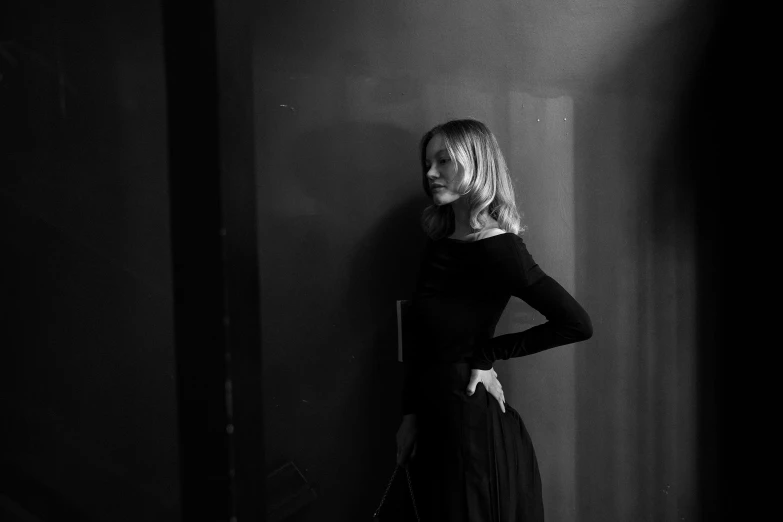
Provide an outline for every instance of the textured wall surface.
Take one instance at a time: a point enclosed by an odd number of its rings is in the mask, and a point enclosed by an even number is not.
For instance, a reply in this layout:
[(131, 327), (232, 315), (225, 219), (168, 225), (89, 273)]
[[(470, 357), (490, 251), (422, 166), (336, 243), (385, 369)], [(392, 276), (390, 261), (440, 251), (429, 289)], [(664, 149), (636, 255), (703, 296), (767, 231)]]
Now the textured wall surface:
[[(259, 20), (254, 57), (263, 333), (268, 461), (292, 460), (303, 468), (321, 496), (300, 520), (357, 519), (373, 512), (394, 463), (394, 435), (399, 422), (400, 371), (396, 356), (395, 300), (409, 296), (423, 239), (417, 220), (425, 205), (417, 162), (417, 140), (431, 126), (453, 117), (476, 117), (493, 128), (507, 157), (528, 229), (526, 242), (540, 265), (577, 296), (594, 319), (595, 336), (588, 342), (496, 365), (510, 401), (523, 415), (539, 455), (548, 521), (679, 520), (695, 516), (694, 468), (694, 251), (688, 191), (676, 182), (685, 169), (674, 131), (693, 65), (699, 61), (712, 23), (707, 3), (563, 0), (523, 2), (290, 2), (266, 5)], [(543, 319), (525, 304), (512, 299), (496, 333), (520, 330)]]

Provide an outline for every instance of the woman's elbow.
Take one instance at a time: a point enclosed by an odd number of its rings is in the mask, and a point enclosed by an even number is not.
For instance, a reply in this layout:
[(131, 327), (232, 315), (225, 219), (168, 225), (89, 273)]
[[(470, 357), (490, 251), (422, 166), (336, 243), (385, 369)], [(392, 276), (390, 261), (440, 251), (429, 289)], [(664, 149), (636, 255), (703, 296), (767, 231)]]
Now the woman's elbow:
[(579, 318), (571, 324), (571, 331), (574, 338), (574, 342), (578, 342), (585, 341), (591, 338), (593, 334), (593, 329), (591, 320), (586, 312), (581, 314)]
[(591, 320), (587, 313), (584, 313), (583, 316), (579, 322), (577, 330), (578, 334), (580, 337), (579, 341), (583, 341), (587, 340), (591, 338), (593, 334), (593, 328)]
[(570, 344), (585, 341), (591, 338), (593, 334), (593, 328), (591, 320), (587, 313), (580, 309), (575, 311), (567, 317), (563, 317), (560, 321), (557, 321), (557, 328), (562, 340), (562, 344)]
[(580, 327), (578, 331), (580, 337), (579, 341), (585, 341), (591, 338), (593, 334), (593, 328), (591, 323), (588, 318), (587, 322), (580, 324)]

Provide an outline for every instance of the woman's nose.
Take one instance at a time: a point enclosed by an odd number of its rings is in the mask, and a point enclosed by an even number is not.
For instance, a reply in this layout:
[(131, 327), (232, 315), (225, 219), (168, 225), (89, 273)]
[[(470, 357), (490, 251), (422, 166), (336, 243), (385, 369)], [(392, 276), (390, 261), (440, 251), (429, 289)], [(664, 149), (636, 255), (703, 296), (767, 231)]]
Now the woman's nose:
[(427, 178), (431, 180), (437, 178), (438, 174), (436, 170), (434, 165), (429, 168), (429, 169), (426, 174)]

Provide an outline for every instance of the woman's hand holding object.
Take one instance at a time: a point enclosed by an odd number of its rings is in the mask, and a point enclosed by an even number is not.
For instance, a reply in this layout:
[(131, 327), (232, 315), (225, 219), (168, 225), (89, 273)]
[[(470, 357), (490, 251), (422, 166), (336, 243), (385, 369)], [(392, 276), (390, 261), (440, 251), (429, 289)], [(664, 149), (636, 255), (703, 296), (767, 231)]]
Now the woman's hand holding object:
[(397, 465), (406, 466), (410, 458), (416, 457), (417, 442), (417, 423), (415, 414), (409, 414), (404, 416), (396, 436), (397, 444)]

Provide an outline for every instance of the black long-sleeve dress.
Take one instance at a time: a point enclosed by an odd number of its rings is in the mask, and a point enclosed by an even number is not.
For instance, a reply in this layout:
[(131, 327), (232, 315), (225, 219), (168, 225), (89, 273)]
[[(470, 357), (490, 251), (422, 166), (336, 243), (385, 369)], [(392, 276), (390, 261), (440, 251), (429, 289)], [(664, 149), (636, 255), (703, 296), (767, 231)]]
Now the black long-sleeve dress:
[[(419, 432), (417, 455), (409, 465), (421, 519), (430, 522), (542, 522), (544, 518), (540, 476), (533, 446), (519, 413), (506, 403), (506, 413), (480, 383), (471, 397), (466, 394), (471, 368), (490, 370), (495, 360), (529, 355), (551, 348), (587, 339), (593, 334), (590, 318), (573, 297), (535, 263), (521, 238), (514, 234), (506, 233), (474, 241), (465, 241), (448, 238), (428, 242), (424, 252), (418, 283), (404, 327), (404, 352), (405, 379), (403, 397), (403, 414), (416, 413)], [(545, 316), (548, 322), (519, 332), (493, 337), (496, 325), (511, 295), (522, 299)]]

